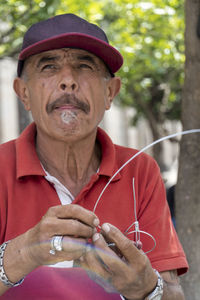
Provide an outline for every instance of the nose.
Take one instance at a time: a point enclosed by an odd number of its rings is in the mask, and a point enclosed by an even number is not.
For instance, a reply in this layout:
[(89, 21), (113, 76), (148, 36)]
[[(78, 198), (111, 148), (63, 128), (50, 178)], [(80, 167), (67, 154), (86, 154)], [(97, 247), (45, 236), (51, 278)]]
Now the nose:
[(69, 92), (74, 92), (78, 87), (78, 85), (75, 72), (70, 66), (64, 66), (61, 72), (60, 77), (59, 83), (59, 87), (62, 91)]

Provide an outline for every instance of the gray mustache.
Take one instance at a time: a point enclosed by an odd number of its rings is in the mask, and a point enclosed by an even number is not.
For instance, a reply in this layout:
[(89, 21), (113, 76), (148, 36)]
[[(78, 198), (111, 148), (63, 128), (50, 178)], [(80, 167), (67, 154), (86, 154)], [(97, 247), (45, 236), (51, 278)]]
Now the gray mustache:
[(81, 110), (87, 114), (88, 114), (90, 110), (90, 106), (86, 103), (85, 103), (77, 98), (75, 95), (68, 94), (64, 94), (51, 103), (47, 104), (46, 110), (48, 114), (52, 112), (56, 107), (60, 107), (60, 106), (69, 104), (74, 106)]

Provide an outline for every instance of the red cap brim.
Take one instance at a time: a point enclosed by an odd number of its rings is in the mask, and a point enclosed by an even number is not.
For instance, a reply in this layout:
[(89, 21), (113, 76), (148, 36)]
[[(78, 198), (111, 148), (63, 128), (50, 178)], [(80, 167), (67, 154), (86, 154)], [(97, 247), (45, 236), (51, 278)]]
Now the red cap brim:
[(23, 66), (24, 60), (30, 56), (46, 51), (64, 48), (74, 48), (83, 49), (94, 54), (98, 57), (102, 59), (112, 73), (118, 72), (123, 63), (123, 58), (119, 51), (107, 43), (99, 39), (86, 34), (79, 33), (73, 32), (75, 33), (69, 33), (63, 34), (49, 38), (45, 40), (40, 41), (22, 50), (19, 56), (18, 67), (17, 72), (20, 77)]

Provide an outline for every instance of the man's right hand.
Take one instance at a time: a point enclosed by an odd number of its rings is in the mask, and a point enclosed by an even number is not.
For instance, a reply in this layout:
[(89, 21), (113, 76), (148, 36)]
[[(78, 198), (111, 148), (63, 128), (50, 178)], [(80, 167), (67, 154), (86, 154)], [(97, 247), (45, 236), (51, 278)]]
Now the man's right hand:
[[(23, 277), (39, 266), (43, 265), (52, 264), (62, 261), (69, 260), (75, 260), (81, 257), (85, 252), (88, 239), (91, 239), (99, 223), (98, 219), (94, 213), (78, 205), (70, 204), (68, 205), (60, 205), (49, 208), (46, 214), (42, 218), (40, 222), (23, 234), (11, 240), (7, 245), (4, 256), (4, 269), (10, 281), (15, 282), (19, 281)], [(56, 251), (55, 255), (50, 254), (51, 246), (51, 240), (53, 236), (63, 236), (62, 245), (64, 250), (60, 251)], [(7, 289), (0, 282), (0, 296)]]
[[(44, 216), (38, 224), (27, 232), (27, 236), (28, 244), (26, 248), (27, 254), (40, 265), (47, 264), (57, 261), (70, 260), (74, 260), (81, 256), (85, 250), (87, 239), (91, 238), (95, 231), (96, 226), (98, 226), (99, 222), (98, 218), (96, 217), (94, 213), (80, 206), (71, 204), (70, 205), (66, 205), (51, 207)], [(56, 253), (52, 260), (52, 255), (48, 253), (52, 245), (50, 245), (52, 237), (57, 235), (64, 236), (62, 243), (63, 247), (63, 251)]]

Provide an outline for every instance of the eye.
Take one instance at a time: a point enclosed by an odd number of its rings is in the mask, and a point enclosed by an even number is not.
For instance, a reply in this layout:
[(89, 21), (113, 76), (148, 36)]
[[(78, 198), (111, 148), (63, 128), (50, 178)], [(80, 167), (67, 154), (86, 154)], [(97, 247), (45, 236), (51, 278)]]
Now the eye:
[(86, 63), (80, 63), (78, 66), (78, 68), (83, 69), (89, 69), (93, 70), (92, 66)]
[(42, 66), (41, 71), (48, 70), (53, 70), (57, 69), (57, 66), (54, 64), (46, 64)]

